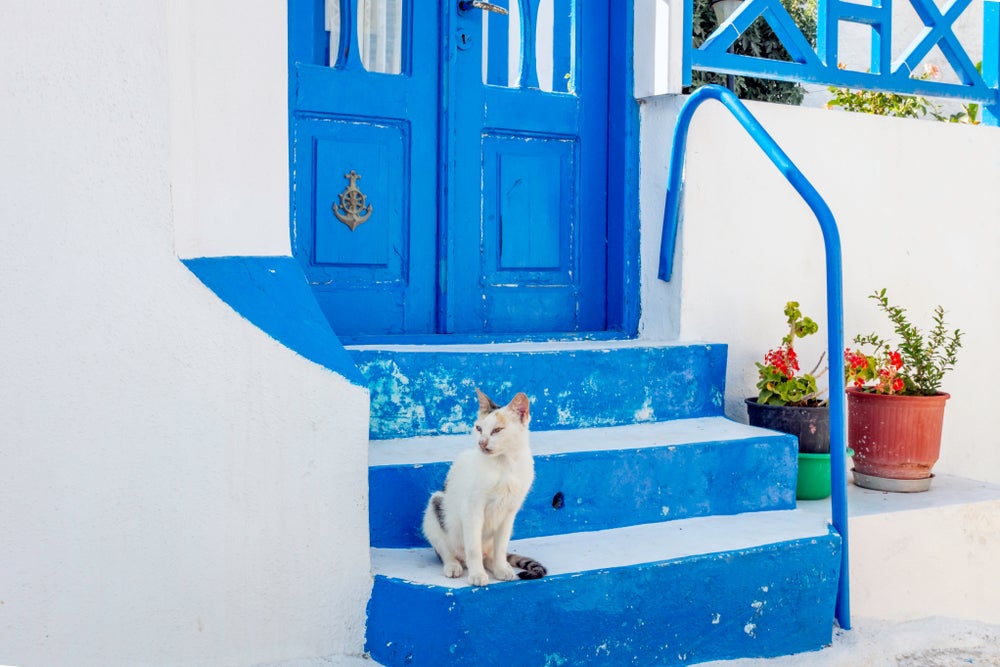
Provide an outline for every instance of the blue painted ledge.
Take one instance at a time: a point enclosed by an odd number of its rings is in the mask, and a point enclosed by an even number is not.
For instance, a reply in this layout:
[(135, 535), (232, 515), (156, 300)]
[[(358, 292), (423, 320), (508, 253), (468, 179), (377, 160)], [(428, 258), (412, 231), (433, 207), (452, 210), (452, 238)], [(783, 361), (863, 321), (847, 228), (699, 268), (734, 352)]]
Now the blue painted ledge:
[(359, 386), (367, 387), (367, 383), (333, 331), (317, 305), (299, 265), (293, 257), (261, 257), (234, 256), (190, 259), (181, 260), (184, 265), (223, 301), (239, 314), (278, 342), (307, 359), (327, 368)]

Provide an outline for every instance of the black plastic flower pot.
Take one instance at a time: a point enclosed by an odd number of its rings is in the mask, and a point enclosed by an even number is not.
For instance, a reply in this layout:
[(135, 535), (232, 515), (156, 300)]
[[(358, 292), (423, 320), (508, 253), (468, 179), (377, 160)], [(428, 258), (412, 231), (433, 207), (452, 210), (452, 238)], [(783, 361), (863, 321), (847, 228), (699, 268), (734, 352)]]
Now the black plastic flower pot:
[(830, 453), (829, 413), (828, 406), (807, 407), (780, 406), (759, 404), (755, 397), (745, 399), (750, 425), (790, 434), (798, 438), (800, 453), (819, 454)]

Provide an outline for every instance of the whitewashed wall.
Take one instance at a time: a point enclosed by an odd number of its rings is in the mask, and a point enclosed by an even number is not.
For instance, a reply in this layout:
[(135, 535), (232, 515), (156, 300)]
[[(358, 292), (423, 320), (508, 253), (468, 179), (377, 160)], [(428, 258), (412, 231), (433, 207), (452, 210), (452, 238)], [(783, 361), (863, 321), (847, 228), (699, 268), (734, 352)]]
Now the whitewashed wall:
[(288, 254), (286, 84), (284, 3), (105, 0), (77, 3), (4, 1), (0, 29), (0, 322), (0, 665), (248, 665), (360, 652), (369, 586), (366, 483), (367, 393), (332, 372), (303, 359), (243, 320), (202, 285), (176, 258), (180, 255)]
[(168, 34), (171, 177), (177, 253), (182, 257), (238, 255), (289, 255), (290, 249), (288, 225), (288, 136), (286, 3), (248, 3), (231, 0), (175, 0), (166, 3)]
[[(936, 470), (1000, 483), (1000, 435), (988, 416), (1000, 365), (996, 349), (1000, 304), (993, 294), (1000, 279), (997, 185), (1000, 181), (1000, 129), (955, 125), (754, 103), (750, 108), (827, 200), (841, 228), (845, 271), (846, 337), (875, 330), (888, 336), (892, 330), (865, 296), (884, 286), (895, 303), (910, 308), (914, 322), (927, 328), (932, 307), (943, 304), (950, 322), (967, 333), (956, 369), (946, 377), (943, 388), (953, 394), (947, 408), (941, 460)], [(683, 227), (674, 285), (655, 280), (670, 135), (681, 98), (664, 96), (643, 103), (642, 152), (643, 336), (722, 341), (730, 345), (726, 408), (731, 417), (746, 420), (742, 398), (755, 394), (755, 362), (784, 335), (783, 303), (798, 299), (805, 313), (821, 323), (821, 334), (813, 337), (817, 351), (825, 344), (826, 312), (822, 237), (812, 214), (721, 105), (707, 102), (693, 121), (688, 147)]]

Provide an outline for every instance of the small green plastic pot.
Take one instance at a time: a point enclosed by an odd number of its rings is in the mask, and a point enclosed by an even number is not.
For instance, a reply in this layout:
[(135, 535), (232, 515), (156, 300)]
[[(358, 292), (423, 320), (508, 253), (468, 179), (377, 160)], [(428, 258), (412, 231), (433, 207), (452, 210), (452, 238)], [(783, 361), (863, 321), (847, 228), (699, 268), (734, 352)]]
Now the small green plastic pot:
[[(798, 453), (798, 472), (796, 492), (796, 498), (800, 500), (812, 500), (825, 499), (831, 495), (831, 482), (830, 473), (831, 469), (830, 454), (808, 453)], [(847, 453), (848, 458), (853, 455), (854, 451), (848, 448)]]
[(798, 453), (798, 472), (796, 492), (796, 498), (800, 500), (814, 500), (827, 498), (831, 495), (830, 462), (830, 454), (806, 453)]

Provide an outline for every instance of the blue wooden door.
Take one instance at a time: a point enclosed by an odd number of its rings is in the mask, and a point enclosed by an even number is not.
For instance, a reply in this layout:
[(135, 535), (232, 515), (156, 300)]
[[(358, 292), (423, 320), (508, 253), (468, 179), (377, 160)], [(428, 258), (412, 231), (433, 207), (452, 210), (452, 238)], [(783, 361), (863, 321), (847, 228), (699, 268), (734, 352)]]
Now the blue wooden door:
[(412, 3), (403, 1), (325, 0), (291, 0), (289, 8), (292, 216), (292, 250), (302, 264), (318, 302), (338, 334), (343, 336), (433, 331), (435, 325), (438, 179), (433, 165), (438, 152), (439, 26), (437, 14), (412, 12)]
[(290, 81), (293, 248), (334, 331), (349, 338), (390, 334), (563, 332), (604, 330), (606, 323), (608, 3), (591, 0), (500, 0), (481, 8), (459, 0), (428, 4), (411, 0), (290, 0)]
[[(449, 155), (447, 216), (450, 234), (447, 245), (449, 288), (444, 301), (445, 321), (451, 331), (483, 332), (591, 331), (605, 329), (608, 49), (609, 6), (606, 2), (563, 0), (503, 0), (493, 3), (509, 10), (509, 15), (469, 10), (454, 13), (456, 45), (450, 50), (445, 75), (451, 109), (448, 136)], [(464, 48), (463, 40), (487, 45), (483, 48)]]

